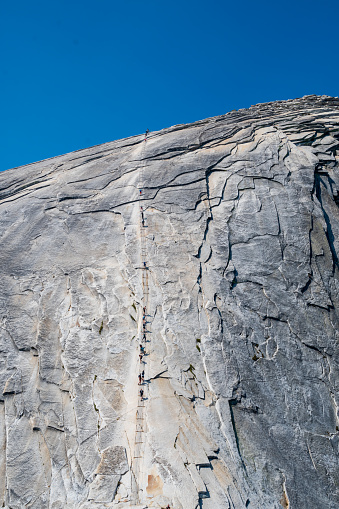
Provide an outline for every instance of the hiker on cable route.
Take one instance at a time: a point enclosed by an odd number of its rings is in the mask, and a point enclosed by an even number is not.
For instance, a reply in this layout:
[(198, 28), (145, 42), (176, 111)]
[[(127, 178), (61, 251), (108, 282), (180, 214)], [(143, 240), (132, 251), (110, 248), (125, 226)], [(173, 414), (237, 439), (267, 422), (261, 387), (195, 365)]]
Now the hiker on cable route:
[(144, 393), (143, 389), (140, 389), (140, 395), (141, 401), (143, 399), (143, 395)]
[(139, 386), (141, 383), (142, 377), (140, 373), (138, 376), (138, 381), (139, 379), (138, 384)]
[(144, 369), (141, 374), (141, 378), (143, 382), (144, 380), (144, 373), (145, 375), (144, 371)]

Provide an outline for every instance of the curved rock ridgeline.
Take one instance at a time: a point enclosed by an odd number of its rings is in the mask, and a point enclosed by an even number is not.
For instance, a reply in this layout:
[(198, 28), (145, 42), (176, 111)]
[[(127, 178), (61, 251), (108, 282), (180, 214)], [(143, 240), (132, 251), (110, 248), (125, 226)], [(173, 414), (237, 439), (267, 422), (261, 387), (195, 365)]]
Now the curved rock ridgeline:
[[(339, 506), (338, 338), (339, 168), (339, 98), (308, 96), (301, 99), (264, 104), (191, 124), (134, 137), (67, 154), (0, 174), (1, 300), (0, 505), (13, 509), (114, 508), (140, 507), (182, 509), (332, 509)], [(144, 378), (139, 386), (138, 374), (144, 370)], [(140, 343), (146, 351), (140, 362)]]

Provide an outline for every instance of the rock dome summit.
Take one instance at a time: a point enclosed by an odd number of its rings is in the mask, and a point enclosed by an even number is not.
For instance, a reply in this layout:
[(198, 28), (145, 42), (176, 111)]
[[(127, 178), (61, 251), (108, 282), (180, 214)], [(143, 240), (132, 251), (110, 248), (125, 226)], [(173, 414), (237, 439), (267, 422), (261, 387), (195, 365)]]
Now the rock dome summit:
[(0, 173), (1, 286), (0, 429), (0, 506), (10, 509), (138, 509), (332, 509), (339, 508), (339, 426), (338, 403), (339, 367), (338, 289), (339, 217), (339, 99), (326, 96), (309, 96), (299, 99), (262, 104), (213, 118), (108, 143)]

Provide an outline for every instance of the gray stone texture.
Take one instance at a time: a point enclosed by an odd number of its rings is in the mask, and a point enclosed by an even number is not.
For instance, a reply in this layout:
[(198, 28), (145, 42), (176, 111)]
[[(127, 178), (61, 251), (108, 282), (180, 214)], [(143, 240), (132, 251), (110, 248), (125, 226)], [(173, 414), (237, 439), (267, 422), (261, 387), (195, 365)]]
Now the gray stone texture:
[[(0, 506), (13, 509), (134, 507), (133, 485), (139, 485), (140, 507), (187, 509), (339, 509), (339, 433), (338, 410), (339, 359), (338, 341), (339, 171), (339, 98), (308, 96), (300, 99), (258, 105), (187, 125), (180, 125), (142, 136), (116, 141), (0, 173), (1, 292), (0, 421)], [(149, 296), (148, 396), (145, 404), (146, 420), (144, 453), (138, 479), (133, 469), (138, 392), (137, 375), (143, 300), (140, 247), (140, 202), (146, 211)]]

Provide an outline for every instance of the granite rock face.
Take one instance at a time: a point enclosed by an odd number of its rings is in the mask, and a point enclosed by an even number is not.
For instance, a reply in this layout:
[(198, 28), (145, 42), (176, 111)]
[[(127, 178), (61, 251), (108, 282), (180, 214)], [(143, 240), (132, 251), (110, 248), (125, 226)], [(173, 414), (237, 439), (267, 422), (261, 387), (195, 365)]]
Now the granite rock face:
[[(187, 509), (331, 509), (339, 507), (338, 337), (339, 175), (339, 99), (309, 95), (301, 99), (264, 104), (187, 125), (176, 126), (144, 136), (136, 136), (0, 173), (1, 288), (0, 425), (0, 505), (12, 509), (113, 508), (141, 507)], [(145, 332), (145, 357), (139, 362), (140, 344)], [(140, 370), (145, 371), (143, 384), (137, 385)]]

